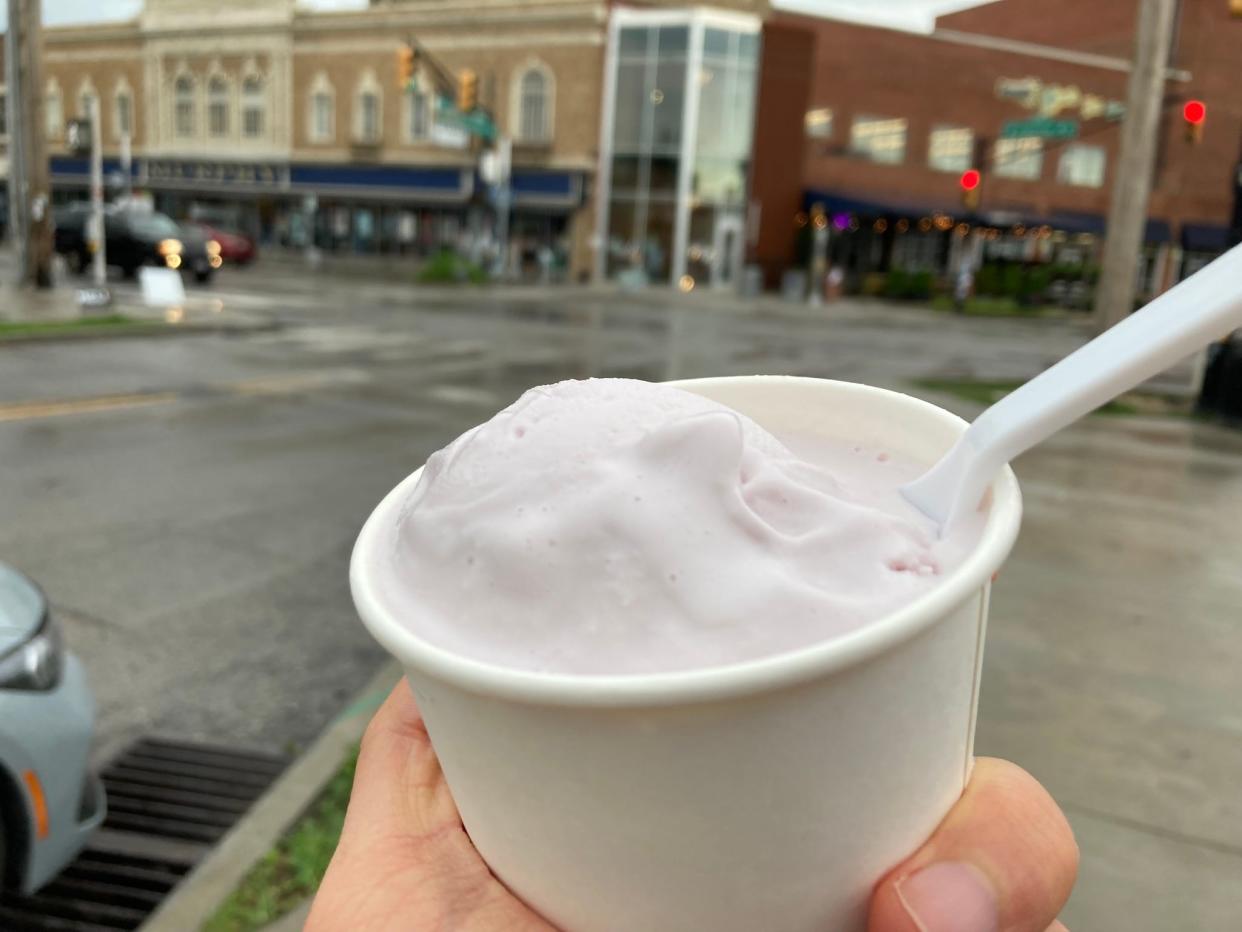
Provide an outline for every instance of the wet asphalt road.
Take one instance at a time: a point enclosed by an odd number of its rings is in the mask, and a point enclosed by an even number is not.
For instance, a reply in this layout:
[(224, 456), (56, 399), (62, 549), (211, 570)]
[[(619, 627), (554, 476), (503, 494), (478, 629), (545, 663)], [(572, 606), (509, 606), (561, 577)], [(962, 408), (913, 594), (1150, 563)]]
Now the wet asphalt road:
[[(379, 280), (304, 275), (294, 264), (223, 275), (213, 294), (230, 309), (276, 318), (282, 329), (241, 335), (0, 345), (0, 555), (30, 572), (47, 589), (92, 677), (99, 698), (101, 758), (139, 733), (158, 732), (277, 748), (308, 742), (383, 657), (353, 617), (344, 574), (352, 538), (373, 503), (429, 454), (533, 385), (561, 378), (606, 374), (658, 379), (738, 372), (793, 372), (901, 386), (925, 377), (1027, 378), (1086, 339), (1084, 329), (1058, 322), (964, 321), (925, 312), (844, 305), (816, 314), (776, 313), (702, 295), (629, 299), (589, 293), (420, 291)], [(1091, 418), (1017, 463), (1029, 509), (1022, 537), (994, 595), (977, 750), (1017, 760), (1043, 780), (1072, 818), (1084, 852), (1082, 882), (1064, 917), (1074, 930), (1222, 930), (1242, 916), (1242, 694), (1237, 687), (1242, 661), (1242, 525), (1242, 434), (1188, 420)]]

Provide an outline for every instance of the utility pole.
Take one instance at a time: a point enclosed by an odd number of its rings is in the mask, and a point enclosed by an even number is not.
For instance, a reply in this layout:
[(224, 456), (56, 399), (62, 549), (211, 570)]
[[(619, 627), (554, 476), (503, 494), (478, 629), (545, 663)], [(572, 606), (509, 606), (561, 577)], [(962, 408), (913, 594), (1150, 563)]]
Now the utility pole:
[(41, 38), (41, 0), (7, 0), (8, 22), (5, 55), (9, 171), (8, 186), (11, 215), (11, 228), (17, 254), (18, 283), (44, 288), (51, 286), (52, 235), (42, 87), (40, 82)]
[(1096, 297), (1096, 322), (1099, 329), (1104, 330), (1123, 320), (1132, 312), (1136, 295), (1138, 263), (1143, 248), (1148, 206), (1152, 184), (1177, 0), (1140, 0), (1135, 55), (1130, 74), (1127, 105), (1108, 218), (1102, 270)]

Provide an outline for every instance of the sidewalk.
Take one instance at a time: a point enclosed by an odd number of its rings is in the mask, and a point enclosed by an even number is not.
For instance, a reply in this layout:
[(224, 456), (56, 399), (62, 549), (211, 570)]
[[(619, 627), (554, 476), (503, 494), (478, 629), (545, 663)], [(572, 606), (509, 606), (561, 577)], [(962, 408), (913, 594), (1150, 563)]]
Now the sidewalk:
[[(234, 308), (226, 298), (215, 295), (210, 288), (197, 289), (187, 288), (186, 301), (174, 306), (153, 306), (145, 304), (137, 287), (130, 283), (108, 282), (111, 301), (98, 305), (81, 302), (81, 293), (92, 289), (84, 284), (62, 283), (45, 290), (19, 287), (9, 284), (0, 284), (0, 340), (16, 337), (23, 339), (60, 339), (144, 333), (221, 331), (270, 329), (276, 325), (274, 319), (251, 309)], [(108, 328), (95, 328), (84, 322), (83, 327), (69, 326), (35, 334), (4, 333), (7, 324), (72, 324), (78, 321), (88, 322), (113, 317)], [(118, 327), (115, 317), (148, 327)]]

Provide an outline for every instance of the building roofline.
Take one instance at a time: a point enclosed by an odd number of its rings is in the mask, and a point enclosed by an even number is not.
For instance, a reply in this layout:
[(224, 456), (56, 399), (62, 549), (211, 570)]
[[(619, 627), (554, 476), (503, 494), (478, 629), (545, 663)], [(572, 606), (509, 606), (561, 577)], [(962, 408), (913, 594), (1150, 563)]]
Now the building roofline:
[[(1130, 73), (1132, 63), (1129, 59), (1074, 50), (1025, 41), (955, 30), (938, 28), (926, 36), (931, 39), (947, 43), (1066, 63), (1124, 73)], [(1193, 78), (1188, 70), (1169, 68), (1166, 75), (1169, 80), (1188, 82)]]

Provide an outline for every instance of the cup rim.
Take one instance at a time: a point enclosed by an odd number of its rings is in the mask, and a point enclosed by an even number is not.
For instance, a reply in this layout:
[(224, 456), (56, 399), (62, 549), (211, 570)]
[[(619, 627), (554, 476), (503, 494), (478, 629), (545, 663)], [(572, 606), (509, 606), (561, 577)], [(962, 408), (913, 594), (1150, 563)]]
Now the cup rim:
[[(726, 665), (669, 672), (597, 675), (548, 673), (512, 668), (463, 656), (425, 640), (385, 608), (367, 571), (389, 516), (399, 510), (421, 475), (421, 468), (403, 480), (387, 494), (369, 516), (357, 538), (350, 560), (350, 585), (355, 606), (366, 628), (403, 666), (468, 691), (511, 701), (574, 707), (618, 707), (664, 705), (717, 700), (788, 687), (862, 663), (917, 635), (985, 587), (1008, 555), (1016, 539), (1022, 514), (1021, 494), (1013, 470), (1007, 465), (991, 485), (993, 501), (980, 541), (965, 561), (938, 586), (903, 608), (847, 634), (777, 654)], [(744, 376), (684, 380), (668, 383), (682, 388), (744, 381), (774, 383), (805, 382), (849, 392), (882, 394), (938, 419), (960, 432), (968, 426), (963, 419), (933, 404), (902, 393), (863, 384), (795, 376)]]

